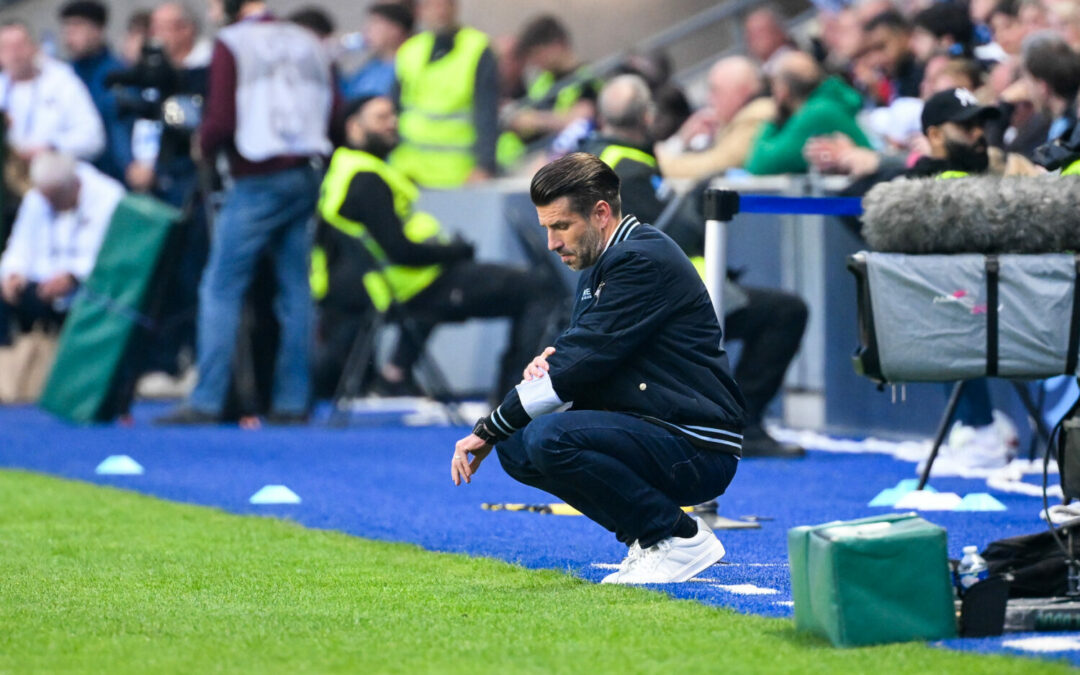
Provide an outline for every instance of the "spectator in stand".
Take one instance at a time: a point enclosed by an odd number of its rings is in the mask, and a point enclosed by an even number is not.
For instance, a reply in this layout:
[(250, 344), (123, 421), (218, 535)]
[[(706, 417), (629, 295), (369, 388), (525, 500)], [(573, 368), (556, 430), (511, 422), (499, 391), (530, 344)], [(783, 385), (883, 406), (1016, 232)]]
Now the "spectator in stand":
[(973, 52), (974, 28), (967, 9), (964, 5), (957, 2), (941, 2), (932, 5), (914, 16), (910, 44), (910, 48), (917, 61), (924, 65), (934, 56), (943, 54), (952, 57), (970, 57)]
[(733, 56), (718, 60), (709, 71), (708, 80), (709, 95), (706, 107), (692, 115), (675, 136), (655, 148), (661, 171), (666, 177), (698, 179), (744, 165), (756, 137), (765, 123), (775, 118), (776, 106), (772, 99), (764, 94), (765, 84), (759, 67), (747, 57)]
[[(568, 30), (560, 20), (550, 15), (542, 15), (531, 20), (522, 29), (518, 37), (517, 53), (526, 71), (526, 95), (522, 105), (512, 109), (505, 121), (506, 131), (499, 140), (499, 163), (504, 167), (511, 167), (522, 158), (526, 145), (544, 137), (560, 134), (566, 128), (581, 126), (581, 121), (594, 121), (599, 85), (574, 52)], [(580, 139), (593, 127), (590, 123), (584, 131), (571, 141), (564, 141), (564, 151), (571, 151)]]
[(617, 70), (621, 74), (635, 74), (643, 78), (650, 88), (655, 108), (655, 115), (650, 131), (650, 139), (667, 139), (676, 133), (692, 114), (690, 104), (681, 88), (671, 80), (673, 64), (669, 55), (662, 51), (654, 51), (648, 54), (630, 54)]
[(148, 37), (150, 29), (150, 20), (151, 12), (147, 10), (136, 10), (129, 16), (121, 46), (121, 57), (124, 63), (130, 66), (138, 62), (141, 56), (143, 47)]
[(1024, 38), (1029, 34), (1029, 29), (1021, 19), (1020, 14), (1022, 5), (1021, 0), (1000, 0), (994, 7), (988, 17), (988, 23), (991, 28), (994, 41), (1008, 57), (1016, 57), (1020, 54)]
[(75, 72), (86, 86), (103, 123), (106, 140), (105, 150), (93, 164), (101, 171), (113, 178), (122, 180), (126, 168), (131, 161), (132, 120), (120, 118), (115, 94), (105, 85), (106, 76), (111, 72), (125, 69), (125, 64), (113, 55), (105, 41), (105, 29), (108, 19), (107, 7), (98, 0), (72, 0), (61, 8), (59, 15), (61, 22), (63, 44)]
[[(1022, 50), (1023, 77), (1011, 88), (1023, 89), (1019, 96), (1025, 96), (1045, 118), (1052, 120), (1044, 142), (1049, 142), (1058, 138), (1075, 123), (1077, 112), (1076, 106), (1077, 94), (1080, 89), (1080, 58), (1062, 37), (1049, 32), (1031, 34), (1025, 41)], [(1005, 99), (1012, 93), (1007, 91)]]
[(771, 79), (772, 98), (777, 108), (776, 119), (765, 123), (752, 148), (744, 168), (752, 174), (804, 173), (808, 168), (803, 155), (803, 147), (811, 137), (837, 133), (845, 135), (861, 146), (870, 146), (867, 138), (856, 122), (856, 116), (862, 106), (862, 99), (856, 91), (834, 76), (825, 78), (821, 68), (810, 55), (800, 52), (792, 52), (779, 59), (776, 72)]
[(863, 36), (862, 24), (855, 9), (849, 7), (836, 12), (822, 14), (820, 20), (821, 30), (819, 39), (823, 52), (821, 61), (828, 72), (847, 76), (851, 71), (854, 61), (862, 50)]
[(233, 178), (214, 226), (210, 257), (200, 285), (198, 332), (198, 383), (187, 404), (158, 421), (163, 424), (201, 424), (218, 422), (224, 409), (238, 333), (242, 303), (260, 257), (267, 253), (272, 260), (276, 281), (274, 307), (280, 328), (271, 410), (265, 421), (272, 424), (306, 423), (310, 392), (309, 359), (312, 318), (308, 268), (310, 252), (309, 225), (317, 199), (320, 177), (312, 159), (329, 155), (333, 146), (329, 137), (330, 121), (336, 118), (339, 102), (327, 53), (309, 30), (275, 18), (261, 0), (237, 0), (224, 5), (230, 24), (219, 31), (211, 63), (205, 113), (198, 144), (200, 154), (212, 162), (222, 150), (227, 156)]
[(397, 3), (383, 2), (372, 5), (368, 10), (362, 31), (367, 59), (358, 69), (342, 79), (342, 90), (344, 98), (349, 101), (374, 96), (391, 96), (395, 86), (395, 58), (400, 47), (412, 34), (414, 19), (409, 9)]
[(1051, 29), (1058, 33), (1076, 51), (1080, 51), (1080, 4), (1071, 0), (1060, 0), (1049, 5), (1049, 22)]
[(782, 19), (774, 9), (764, 8), (751, 12), (747, 17), (744, 23), (744, 37), (748, 54), (762, 64), (762, 68), (766, 75), (771, 75), (780, 57), (790, 51), (796, 49), (794, 41), (788, 34)]
[(890, 10), (873, 17), (865, 26), (865, 42), (863, 52), (859, 59), (860, 67), (857, 72), (857, 79), (860, 86), (874, 104), (878, 106), (887, 106), (899, 98), (917, 98), (923, 75), (922, 69), (911, 50), (911, 25), (898, 11)]
[(474, 28), (459, 26), (457, 14), (457, 0), (419, 0), (418, 18), (426, 30), (406, 41), (398, 51), (396, 65), (401, 121), (401, 143), (391, 157), (391, 164), (424, 188), (455, 188), (467, 183), (490, 179), (496, 173), (496, 147), (498, 136), (498, 113), (499, 79), (497, 66), (487, 36)]
[(18, 20), (0, 24), (0, 108), (6, 112), (8, 127), (6, 141), (23, 161), (28, 162), (41, 152), (51, 149), (88, 161), (96, 159), (105, 148), (105, 134), (101, 118), (86, 87), (70, 66), (41, 54), (28, 26)]
[(7, 247), (0, 259), (0, 285), (3, 291), (0, 306), (0, 346), (10, 344), (13, 319), (24, 332), (37, 323), (50, 332), (62, 323), (75, 290), (90, 275), (116, 206), (125, 194), (122, 185), (87, 163), (78, 162), (71, 157), (47, 150), (36, 154), (30, 165), (31, 188), (22, 199)]

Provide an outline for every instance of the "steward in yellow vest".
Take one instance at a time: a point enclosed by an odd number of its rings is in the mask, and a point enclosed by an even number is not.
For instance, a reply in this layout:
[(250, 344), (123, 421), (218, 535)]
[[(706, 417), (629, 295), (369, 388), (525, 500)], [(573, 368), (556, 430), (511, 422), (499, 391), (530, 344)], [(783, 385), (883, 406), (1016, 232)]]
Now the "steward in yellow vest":
[(379, 375), (383, 394), (417, 393), (411, 384), (411, 371), (431, 330), (439, 323), (461, 321), (474, 317), (512, 317), (515, 323), (504, 361), (503, 377), (513, 385), (538, 348), (553, 303), (546, 288), (534, 276), (506, 266), (473, 262), (473, 245), (447, 236), (434, 216), (414, 209), (420, 190), (406, 175), (385, 160), (398, 142), (396, 113), (392, 100), (383, 96), (356, 100), (346, 112), (345, 133), (348, 146), (336, 150), (322, 185), (317, 212), (319, 217), (311, 274), (312, 291), (321, 308), (320, 332), (323, 342), (316, 360), (317, 390), (331, 392), (364, 316), (371, 308), (397, 319), (407, 314), (416, 330), (404, 336)]
[(451, 188), (463, 185), (466, 181), (491, 177), (496, 170), (495, 153), (498, 131), (498, 79), (496, 63), (486, 35), (473, 28), (456, 26), (454, 0), (422, 3), (420, 19), (431, 28), (410, 38), (398, 50), (395, 64), (399, 106), (401, 143), (390, 158), (391, 164), (423, 188)]

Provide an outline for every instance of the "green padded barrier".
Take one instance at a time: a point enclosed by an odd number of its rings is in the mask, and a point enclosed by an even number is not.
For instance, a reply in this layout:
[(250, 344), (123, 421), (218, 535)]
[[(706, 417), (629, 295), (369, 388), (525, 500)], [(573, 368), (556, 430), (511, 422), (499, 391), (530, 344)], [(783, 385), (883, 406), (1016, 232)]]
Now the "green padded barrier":
[(826, 637), (836, 646), (856, 646), (906, 641), (943, 639), (956, 636), (956, 620), (945, 530), (910, 512), (792, 529), (787, 532), (796, 628)]
[(119, 413), (118, 390), (121, 374), (130, 369), (129, 347), (140, 326), (148, 321), (144, 314), (151, 301), (164, 252), (181, 217), (179, 210), (150, 197), (129, 194), (120, 201), (114, 213), (91, 275), (77, 294), (60, 335), (57, 356), (39, 405), (56, 415), (75, 422), (107, 421)]

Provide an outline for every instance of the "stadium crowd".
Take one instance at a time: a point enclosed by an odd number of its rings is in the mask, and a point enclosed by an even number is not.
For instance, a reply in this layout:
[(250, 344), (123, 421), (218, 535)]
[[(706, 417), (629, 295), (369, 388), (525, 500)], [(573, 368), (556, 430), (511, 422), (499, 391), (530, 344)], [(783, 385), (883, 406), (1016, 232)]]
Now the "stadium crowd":
[[(411, 371), (434, 325), (475, 316), (512, 316), (514, 324), (497, 395), (501, 395), (521, 354), (536, 354), (559, 319), (554, 291), (519, 271), (475, 264), (473, 243), (447, 238), (435, 219), (412, 210), (419, 189), (452, 189), (509, 175), (528, 175), (547, 162), (582, 148), (596, 153), (624, 179), (624, 200), (642, 220), (659, 220), (692, 258), (702, 254), (701, 218), (694, 205), (672, 210), (672, 180), (698, 185), (729, 170), (757, 175), (821, 172), (849, 175), (853, 194), (900, 175), (957, 175), (985, 171), (1031, 175), (1051, 170), (1080, 174), (1077, 93), (1080, 88), (1080, 0), (822, 0), (811, 19), (792, 25), (770, 7), (755, 9), (741, 19), (744, 53), (721, 56), (706, 74), (707, 97), (695, 110), (664, 53), (631, 53), (612, 72), (598, 72), (576, 54), (567, 19), (549, 15), (532, 17), (513, 35), (489, 36), (459, 22), (456, 0), (371, 3), (361, 26), (337, 27), (328, 11), (315, 5), (281, 18), (256, 0), (212, 2), (209, 12), (171, 0), (127, 18), (125, 41), (116, 52), (107, 44), (108, 6), (99, 0), (70, 0), (57, 15), (63, 44), (56, 55), (39, 42), (37, 28), (14, 20), (0, 25), (0, 106), (5, 111), (4, 248), (0, 263), (0, 345), (54, 337), (106, 237), (107, 219), (123, 192), (149, 194), (184, 211), (183, 236), (168, 253), (176, 264), (146, 359), (142, 391), (197, 389), (167, 423), (203, 423), (222, 419), (244, 299), (251, 286), (271, 285), (280, 338), (268, 420), (286, 423), (304, 422), (313, 396), (332, 395), (370, 308), (396, 308), (411, 319), (392, 358), (363, 378), (364, 385), (388, 394), (418, 392)], [(805, 304), (793, 295), (731, 285), (728, 322), (732, 336), (748, 343), (737, 377), (751, 406), (746, 450), (752, 454), (755, 429), (761, 454), (798, 454), (766, 437), (760, 419), (796, 352), (807, 320)], [(279, 34), (312, 53), (294, 67), (301, 76), (262, 87), (246, 87), (252, 57), (234, 37), (240, 24), (287, 24)], [(1016, 435), (992, 417), (988, 400), (976, 400), (964, 419), (983, 444), (1009, 445)], [(284, 141), (276, 146), (259, 136), (265, 126)], [(9, 358), (3, 368), (26, 368)]]

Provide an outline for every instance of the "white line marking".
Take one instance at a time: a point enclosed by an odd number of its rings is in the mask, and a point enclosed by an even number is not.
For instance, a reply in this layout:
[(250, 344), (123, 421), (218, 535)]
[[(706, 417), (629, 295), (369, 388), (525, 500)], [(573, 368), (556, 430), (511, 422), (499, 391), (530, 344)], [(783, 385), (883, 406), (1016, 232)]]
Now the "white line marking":
[(1034, 637), (1003, 641), (1002, 646), (1009, 648), (1032, 652), (1046, 653), (1051, 652), (1074, 651), (1080, 650), (1080, 637), (1074, 636), (1054, 636), (1050, 637)]

